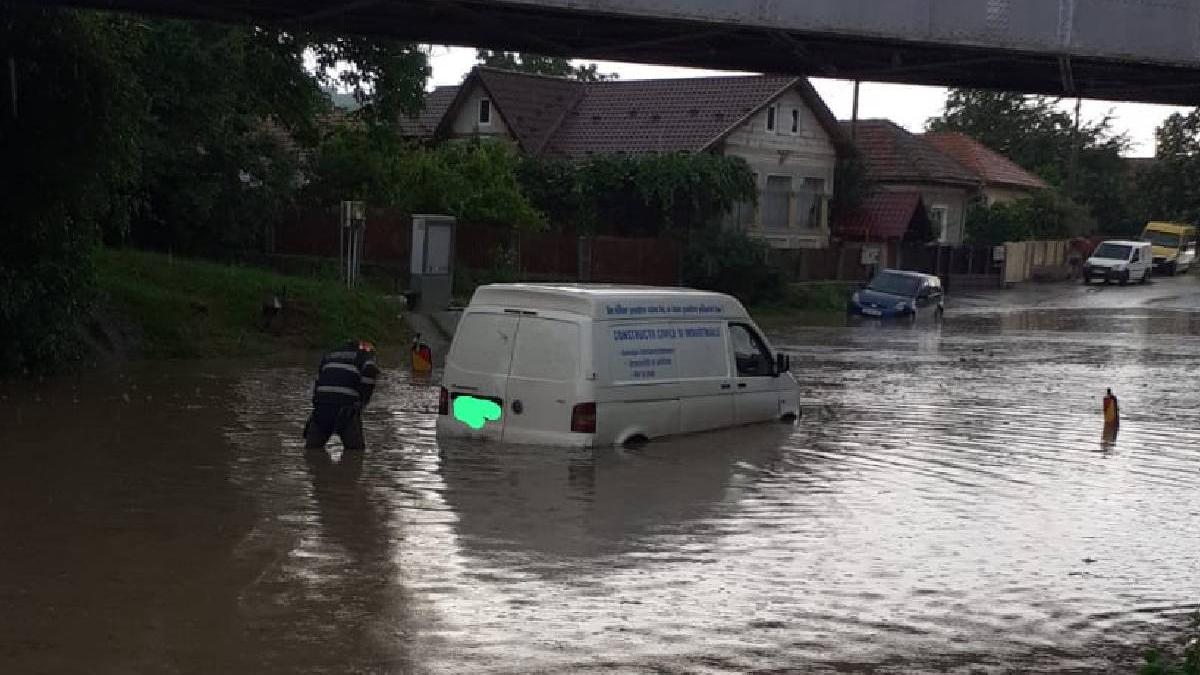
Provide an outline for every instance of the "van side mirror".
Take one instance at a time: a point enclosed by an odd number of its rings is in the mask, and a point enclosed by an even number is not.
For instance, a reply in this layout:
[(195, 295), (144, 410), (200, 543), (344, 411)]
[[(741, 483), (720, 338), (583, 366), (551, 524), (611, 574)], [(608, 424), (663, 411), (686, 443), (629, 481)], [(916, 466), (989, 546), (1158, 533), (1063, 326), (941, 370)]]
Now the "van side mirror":
[(1134, 251), (1132, 261), (1130, 262), (1139, 262), (1140, 260), (1140, 251)]
[(776, 353), (776, 366), (775, 370), (777, 375), (790, 371), (790, 356), (782, 353)]
[(931, 291), (929, 287), (925, 286), (920, 289), (917, 296), (918, 299), (928, 299), (931, 295)]

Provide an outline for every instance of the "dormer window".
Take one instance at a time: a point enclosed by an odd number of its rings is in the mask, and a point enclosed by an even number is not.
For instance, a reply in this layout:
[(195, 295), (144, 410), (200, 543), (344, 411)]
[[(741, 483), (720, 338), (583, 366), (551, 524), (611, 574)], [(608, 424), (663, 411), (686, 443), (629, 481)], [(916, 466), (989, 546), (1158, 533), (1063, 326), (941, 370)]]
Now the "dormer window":
[(793, 108), (791, 111), (791, 128), (790, 130), (792, 134), (796, 134), (799, 132), (800, 120), (800, 113), (799, 109)]
[(492, 114), (490, 98), (481, 98), (479, 104), (479, 109), (478, 124), (481, 126), (490, 126)]
[(772, 105), (767, 108), (766, 129), (768, 132), (776, 130), (776, 116), (777, 110), (776, 106)]

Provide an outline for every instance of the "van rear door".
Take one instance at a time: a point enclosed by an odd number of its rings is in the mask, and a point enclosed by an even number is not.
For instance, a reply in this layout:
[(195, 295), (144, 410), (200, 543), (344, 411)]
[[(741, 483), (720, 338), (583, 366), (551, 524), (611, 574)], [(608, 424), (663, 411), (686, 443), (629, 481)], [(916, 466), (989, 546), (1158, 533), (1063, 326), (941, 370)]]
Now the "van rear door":
[(577, 320), (535, 315), (531, 312), (523, 312), (518, 325), (516, 344), (511, 363), (505, 395), (507, 406), (504, 412), (503, 440), (520, 443), (557, 444), (570, 443), (572, 436), (571, 424), (578, 384), (582, 378), (581, 353), (581, 329)]
[(444, 383), (450, 398), (450, 416), (462, 425), (464, 433), (470, 436), (501, 440), (506, 414), (506, 387), (518, 330), (519, 315), (497, 311), (477, 310), (466, 313), (457, 327), (452, 348), (447, 357)]

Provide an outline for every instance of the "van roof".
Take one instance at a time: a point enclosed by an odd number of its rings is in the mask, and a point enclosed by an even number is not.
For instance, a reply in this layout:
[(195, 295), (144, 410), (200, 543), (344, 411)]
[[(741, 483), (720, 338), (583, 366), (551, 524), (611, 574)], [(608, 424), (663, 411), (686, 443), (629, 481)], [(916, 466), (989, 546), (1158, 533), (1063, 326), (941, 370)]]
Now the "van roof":
[(484, 306), (534, 310), (542, 309), (568, 312), (600, 319), (653, 318), (688, 319), (746, 318), (748, 314), (739, 301), (725, 294), (679, 287), (664, 287), (606, 284), (490, 284), (477, 288), (470, 302), (470, 307)]
[(1133, 247), (1137, 247), (1150, 246), (1150, 243), (1145, 241), (1119, 240), (1105, 240), (1100, 243), (1103, 244), (1111, 244), (1128, 246)]

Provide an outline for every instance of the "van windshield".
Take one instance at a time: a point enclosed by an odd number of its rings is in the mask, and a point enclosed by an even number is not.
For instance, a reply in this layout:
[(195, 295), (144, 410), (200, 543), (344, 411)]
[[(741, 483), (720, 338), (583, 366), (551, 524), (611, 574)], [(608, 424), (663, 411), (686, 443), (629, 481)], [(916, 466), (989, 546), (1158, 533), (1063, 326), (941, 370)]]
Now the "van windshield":
[(1131, 247), (1127, 245), (1108, 243), (1103, 243), (1093, 252), (1093, 257), (1120, 260), (1128, 260), (1130, 257)]
[(1180, 240), (1179, 236), (1175, 234), (1151, 230), (1146, 230), (1143, 234), (1143, 239), (1151, 243), (1155, 246), (1166, 248), (1178, 248)]

